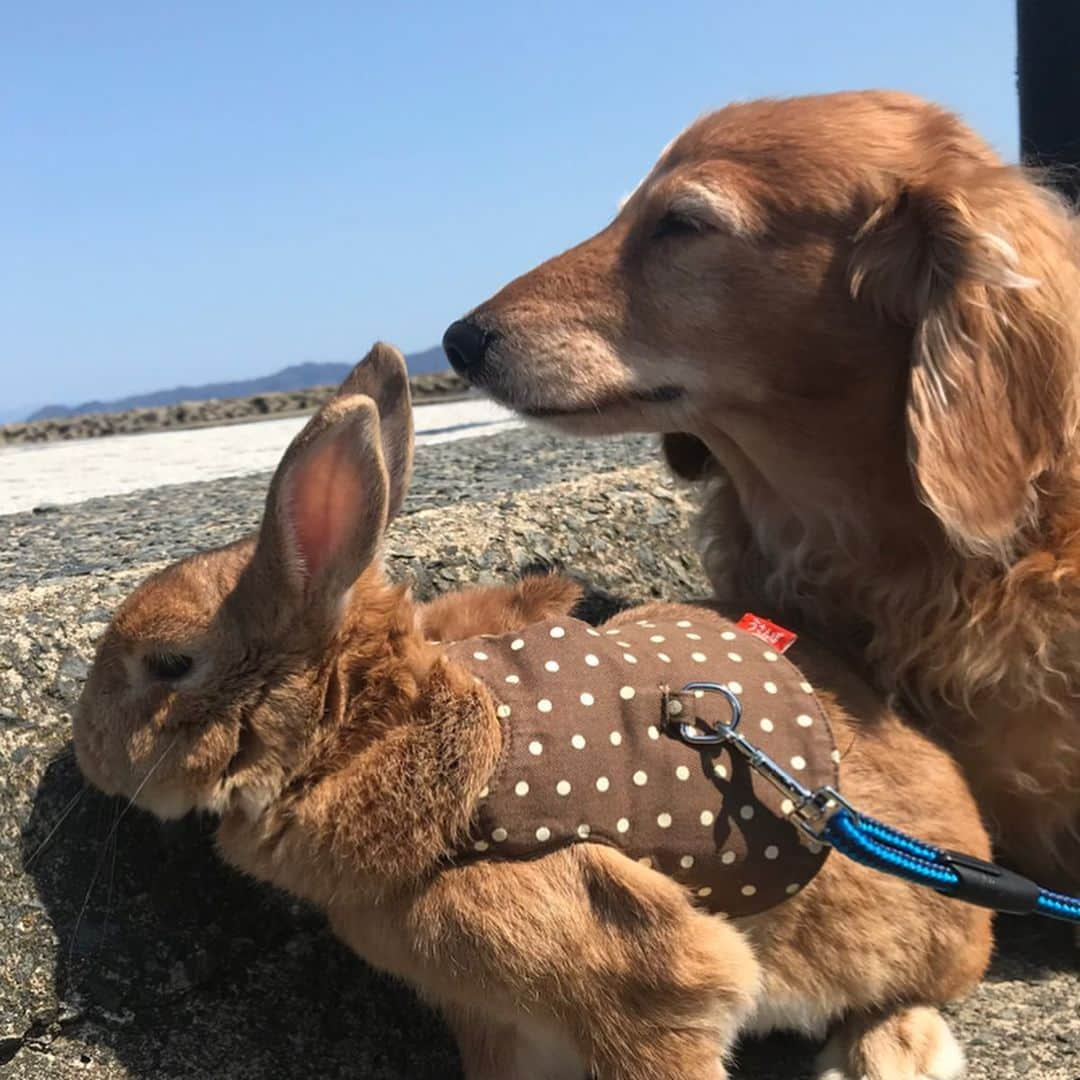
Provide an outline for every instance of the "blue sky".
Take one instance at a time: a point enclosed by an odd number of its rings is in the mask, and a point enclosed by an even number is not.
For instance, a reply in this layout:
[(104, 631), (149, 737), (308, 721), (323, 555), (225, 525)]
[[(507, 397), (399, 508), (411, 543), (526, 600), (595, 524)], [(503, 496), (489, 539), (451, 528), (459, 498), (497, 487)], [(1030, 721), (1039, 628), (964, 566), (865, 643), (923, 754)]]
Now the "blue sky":
[(1013, 0), (874, 0), (648, 3), (578, 0), (574, 3), (206, 3), (80, 2), (8, 5), (0, 42), (0, 359), (3, 371), (0, 411), (263, 373), (297, 361), (354, 359), (378, 336), (412, 350), (435, 344), (447, 322), (512, 277), (602, 225), (668, 139), (700, 112), (736, 98), (879, 86), (910, 89), (955, 107), (1010, 159), (1017, 153)]

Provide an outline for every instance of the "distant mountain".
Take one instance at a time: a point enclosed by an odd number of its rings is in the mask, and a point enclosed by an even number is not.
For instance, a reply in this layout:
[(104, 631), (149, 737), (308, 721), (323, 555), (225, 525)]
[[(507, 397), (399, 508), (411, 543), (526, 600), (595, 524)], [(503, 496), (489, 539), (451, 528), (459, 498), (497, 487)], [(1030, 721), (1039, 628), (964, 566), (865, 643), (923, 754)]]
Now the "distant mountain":
[[(117, 412), (135, 408), (174, 404), (180, 402), (243, 397), (274, 391), (290, 391), (339, 382), (354, 365), (345, 363), (310, 363), (292, 365), (270, 375), (237, 381), (178, 387), (106, 401), (90, 401), (74, 406), (46, 405), (27, 417), (28, 421), (68, 417), (92, 413)], [(415, 375), (446, 370), (448, 365), (442, 349), (438, 346), (405, 357), (410, 373)]]

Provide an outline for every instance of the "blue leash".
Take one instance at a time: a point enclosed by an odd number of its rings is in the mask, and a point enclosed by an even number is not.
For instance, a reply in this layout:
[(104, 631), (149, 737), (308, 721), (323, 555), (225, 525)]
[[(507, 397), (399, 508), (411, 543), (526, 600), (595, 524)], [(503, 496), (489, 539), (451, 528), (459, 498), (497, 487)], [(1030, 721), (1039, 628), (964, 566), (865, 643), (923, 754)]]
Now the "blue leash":
[(932, 889), (946, 896), (1010, 914), (1036, 914), (1080, 924), (1080, 899), (1046, 889), (1017, 873), (969, 855), (938, 848), (858, 812), (831, 786), (809, 790), (737, 731), (741, 717), (741, 705), (737, 696), (724, 685), (697, 681), (684, 687), (682, 692), (705, 691), (725, 696), (732, 711), (731, 723), (701, 730), (702, 721), (677, 723), (675, 732), (684, 743), (696, 748), (727, 746), (740, 753), (752, 768), (790, 798), (796, 807), (789, 817), (815, 841), (828, 844), (852, 860), (874, 869)]
[(937, 848), (859, 813), (846, 805), (841, 805), (826, 819), (821, 839), (848, 857), (869, 867), (936, 890), (944, 895), (1012, 914), (1039, 914), (1080, 924), (1080, 899), (1044, 889), (1023, 876), (972, 856)]

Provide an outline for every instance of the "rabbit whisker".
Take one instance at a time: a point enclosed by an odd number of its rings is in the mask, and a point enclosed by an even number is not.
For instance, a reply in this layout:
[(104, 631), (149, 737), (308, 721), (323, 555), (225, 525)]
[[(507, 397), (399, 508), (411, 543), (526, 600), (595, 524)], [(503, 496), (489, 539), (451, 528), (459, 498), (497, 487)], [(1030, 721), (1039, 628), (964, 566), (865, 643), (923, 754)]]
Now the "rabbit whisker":
[(112, 905), (119, 841), (118, 827), (120, 814), (118, 810), (114, 827), (111, 833), (112, 839), (112, 857), (110, 867), (105, 907), (99, 948), (105, 945)]
[(165, 748), (159, 757), (149, 769), (122, 810), (118, 813), (110, 830), (105, 839), (103, 848), (94, 870), (85, 896), (72, 931), (68, 957), (68, 969), (72, 967), (78, 932), (87, 909), (93, 891), (108, 853), (110, 842), (115, 835), (121, 822), (133, 805), (138, 796), (175, 745), (178, 738), (178, 734)]
[(88, 788), (84, 781), (81, 788), (69, 801), (61, 812), (58, 818), (45, 837), (34, 851), (24, 862), (24, 869), (28, 869), (31, 865), (45, 849), (60, 828), (87, 792)]

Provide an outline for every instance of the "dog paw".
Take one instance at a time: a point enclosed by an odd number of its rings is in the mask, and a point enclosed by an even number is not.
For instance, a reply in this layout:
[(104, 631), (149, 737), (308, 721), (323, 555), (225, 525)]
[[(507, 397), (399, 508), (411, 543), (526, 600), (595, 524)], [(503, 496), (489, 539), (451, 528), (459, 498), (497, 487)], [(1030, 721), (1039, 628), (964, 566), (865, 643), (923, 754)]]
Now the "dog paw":
[(816, 1080), (958, 1080), (965, 1072), (964, 1055), (942, 1016), (934, 1009), (927, 1007), (912, 1007), (898, 1012), (876, 1017), (850, 1018), (835, 1032), (816, 1062)]

